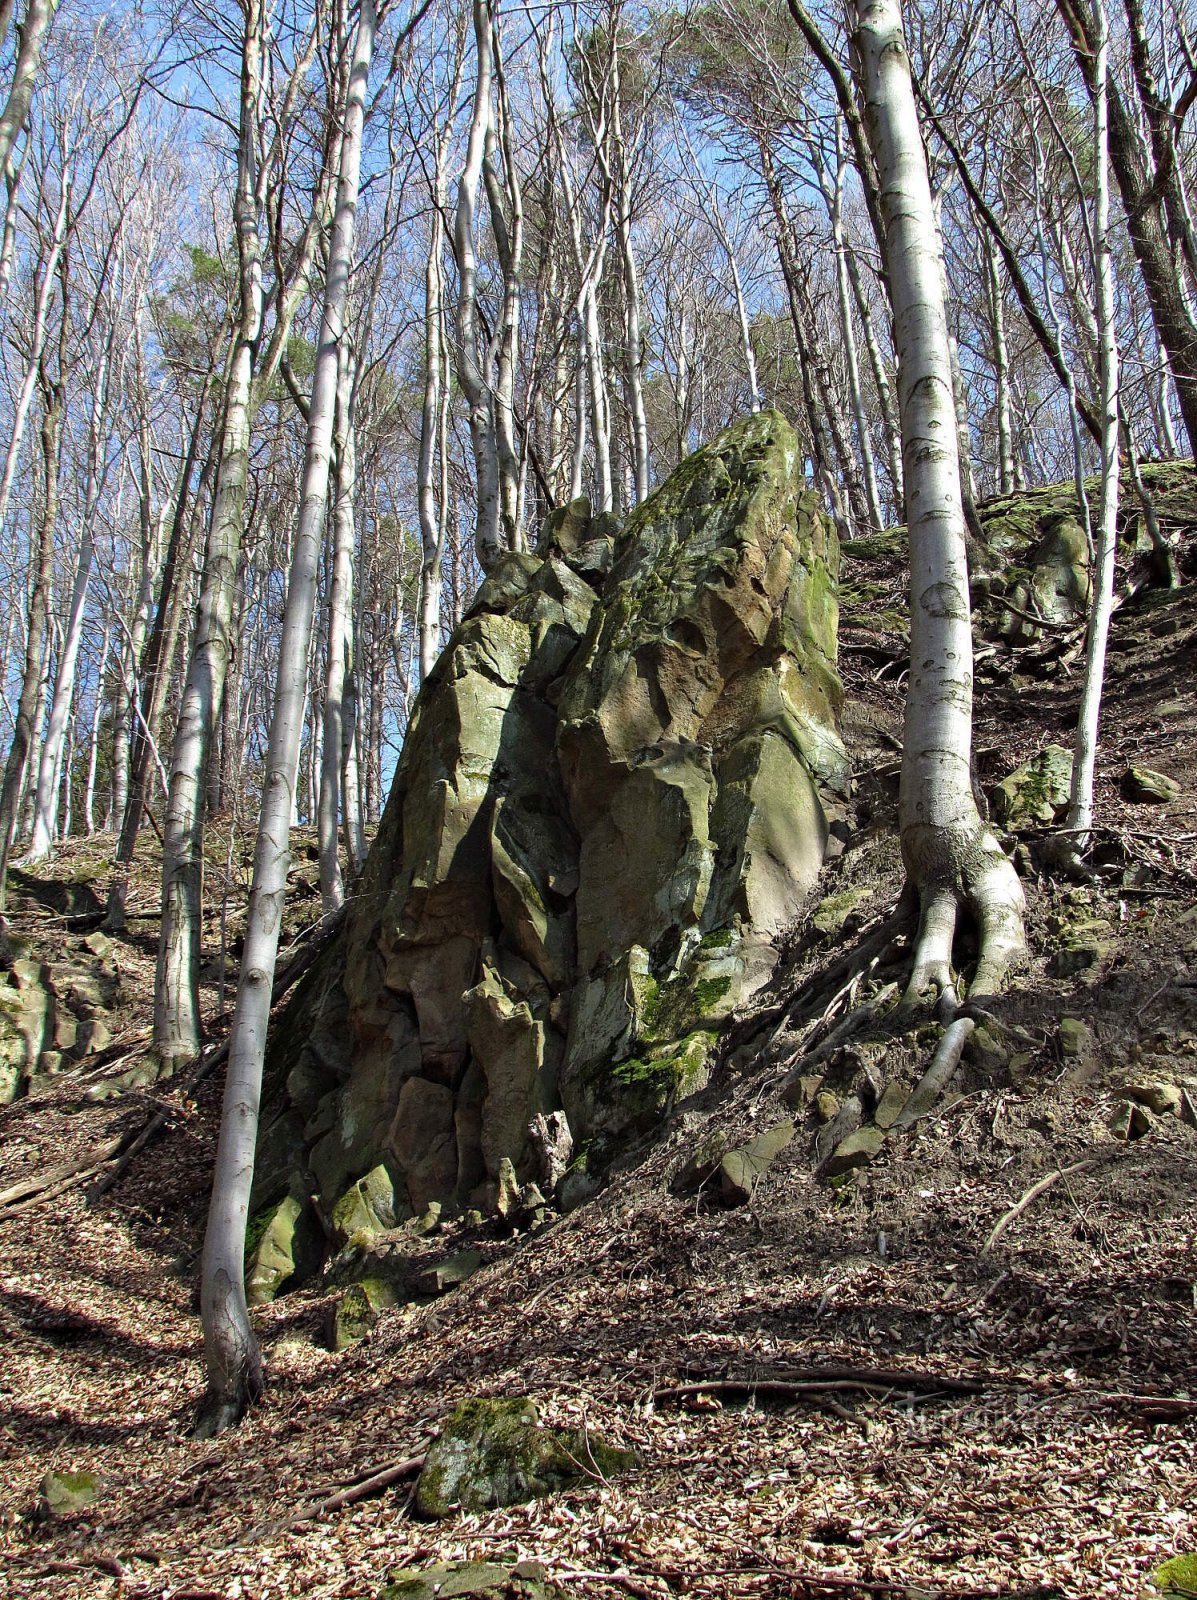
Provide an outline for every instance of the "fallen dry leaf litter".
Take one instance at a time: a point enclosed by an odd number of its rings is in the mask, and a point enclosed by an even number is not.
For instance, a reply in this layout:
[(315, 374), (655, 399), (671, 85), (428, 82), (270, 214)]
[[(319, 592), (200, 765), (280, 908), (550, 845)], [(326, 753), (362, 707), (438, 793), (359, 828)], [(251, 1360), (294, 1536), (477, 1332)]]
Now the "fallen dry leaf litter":
[[(536, 1557), (570, 1595), (823, 1596), (846, 1594), (1137, 1596), (1164, 1558), (1197, 1547), (1197, 1133), (1177, 1116), (1153, 1118), (1143, 1137), (1119, 1141), (1109, 1128), (1128, 1074), (1184, 1080), (1197, 1072), (1197, 790), (1194, 607), (1185, 589), (1150, 616), (1118, 615), (1098, 813), (1122, 870), (1096, 888), (1052, 883), (1027, 862), (1032, 969), (994, 1013), (1024, 1044), (1016, 1066), (987, 1072), (966, 1063), (949, 1096), (845, 1190), (816, 1183), (807, 1129), (774, 1165), (746, 1207), (729, 1211), (670, 1191), (669, 1179), (709, 1125), (746, 1137), (776, 1121), (788, 1025), (763, 1036), (592, 1204), (524, 1239), (484, 1238), (485, 1269), (438, 1303), (385, 1313), (370, 1339), (339, 1357), (321, 1348), (328, 1297), (304, 1289), (255, 1314), (270, 1374), (266, 1400), (237, 1431), (203, 1444), (188, 1437), (202, 1382), (195, 1277), (221, 1086), (206, 1081), (189, 1101), (168, 1083), (89, 1101), (127, 1062), (77, 1068), (0, 1113), (0, 1188), (82, 1157), (167, 1106), (171, 1126), (92, 1210), (79, 1184), (0, 1222), (0, 1541), (7, 1594), (133, 1600), (271, 1600), (373, 1596), (392, 1568), (459, 1557)], [(473, 1393), (531, 1394), (548, 1422), (584, 1423), (640, 1454), (636, 1472), (521, 1507), (426, 1526), (408, 1516), (409, 1479), (314, 1516), (311, 1510), (422, 1450), (456, 1400)], [(846, 630), (844, 670), (863, 721), (857, 751), (874, 814), (847, 852), (827, 868), (827, 894), (867, 887), (859, 920), (891, 905), (900, 882), (887, 814), (901, 678), (854, 649)], [(1003, 669), (981, 695), (977, 737), (986, 782), (1069, 730), (1076, 675), (1020, 680)], [(116, 945), (122, 1027), (134, 1051), (150, 993), (155, 924), (145, 916)], [(20, 879), (14, 925), (49, 952), (79, 938), (78, 911), (55, 909), (47, 885)], [(102, 1490), (86, 1513), (48, 1521), (37, 1514), (39, 1482), (49, 1467), (94, 1470)], [(1053, 977), (1052, 958), (1069, 923), (1085, 916), (1108, 923), (1110, 948), (1094, 970)], [(1132, 759), (1179, 778), (1181, 798), (1151, 810), (1122, 802), (1116, 779)], [(922, 1380), (768, 1396), (758, 1382), (805, 1383), (828, 1371), (915, 1372)], [(832, 940), (798, 940), (777, 1006), (837, 953)], [(61, 884), (102, 874), (97, 845), (69, 847), (46, 878)], [(1032, 1200), (985, 1252), (992, 1229), (1045, 1174), (1087, 1160)], [(919, 1071), (927, 1039), (881, 1031), (890, 1060)], [(1093, 1042), (1078, 1060), (1061, 1054), (1060, 1017), (1083, 1019)], [(150, 841), (134, 900), (152, 907), (157, 864)], [(294, 906), (295, 927), (313, 918), (311, 896)], [(427, 1249), (454, 1249), (453, 1224)], [(901, 973), (881, 962), (871, 982)]]

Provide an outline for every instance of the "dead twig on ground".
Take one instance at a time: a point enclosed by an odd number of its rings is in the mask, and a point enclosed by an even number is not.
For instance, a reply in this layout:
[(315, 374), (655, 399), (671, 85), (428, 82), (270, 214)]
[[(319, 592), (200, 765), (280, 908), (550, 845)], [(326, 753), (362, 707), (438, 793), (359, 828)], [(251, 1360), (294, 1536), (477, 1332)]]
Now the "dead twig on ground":
[(281, 1532), (293, 1530), (363, 1499), (382, 1493), (394, 1484), (418, 1476), (426, 1458), (422, 1455), (399, 1459), (363, 1477), (352, 1478), (336, 1492), (324, 1498), (313, 1500), (286, 1518), (251, 1528), (240, 1542), (244, 1544), (259, 1542)]
[(1058, 1167), (1030, 1187), (1010, 1209), (999, 1220), (990, 1233), (979, 1253), (986, 1254), (1012, 1223), (1040, 1196), (1066, 1176), (1096, 1166), (1101, 1160), (1110, 1158), (1093, 1157), (1073, 1163), (1063, 1168)]
[(983, 1392), (985, 1385), (977, 1381), (917, 1372), (862, 1368), (830, 1368), (789, 1375), (716, 1379), (660, 1388), (653, 1391), (653, 1402), (678, 1402), (703, 1396), (726, 1395), (741, 1398), (801, 1399), (839, 1392), (859, 1392), (886, 1397), (898, 1390), (916, 1391), (925, 1394), (973, 1395)]

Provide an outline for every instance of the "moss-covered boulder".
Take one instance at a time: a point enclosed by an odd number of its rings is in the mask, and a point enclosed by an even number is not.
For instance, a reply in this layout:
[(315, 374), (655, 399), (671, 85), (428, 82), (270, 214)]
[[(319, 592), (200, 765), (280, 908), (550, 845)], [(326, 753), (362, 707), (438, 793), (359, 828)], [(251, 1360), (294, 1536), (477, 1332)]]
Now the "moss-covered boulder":
[(1011, 831), (1049, 824), (1068, 806), (1070, 796), (1073, 766), (1072, 752), (1055, 744), (1046, 747), (1013, 771), (990, 791), (989, 798), (994, 819)]
[(589, 1479), (601, 1481), (636, 1464), (635, 1454), (611, 1446), (585, 1430), (545, 1428), (539, 1425), (537, 1408), (530, 1399), (474, 1398), (462, 1402), (447, 1420), (441, 1434), (429, 1449), (416, 1487), (415, 1508), (420, 1515), (434, 1520), (448, 1516), (458, 1509), (480, 1511), (523, 1502), (567, 1488)]
[(410, 1568), (395, 1571), (380, 1593), (379, 1600), (480, 1600), (560, 1600), (564, 1600), (564, 1592), (549, 1581), (544, 1567), (536, 1561), (524, 1560), (512, 1566), (493, 1562), (448, 1562), (421, 1569)]
[(801, 913), (824, 861), (828, 807), (846, 795), (849, 766), (838, 730), (836, 534), (805, 487), (800, 444), (784, 419), (770, 411), (737, 424), (689, 460), (617, 530), (578, 500), (552, 514), (533, 554), (510, 554), (497, 562), (418, 695), (384, 817), (340, 938), (292, 1001), (270, 1061), (274, 1093), (263, 1138), (262, 1200), (276, 1200), (296, 1171), (307, 1174), (342, 1239), (382, 1215), (362, 1176), (386, 1170), (395, 1217), (432, 1203), (493, 1212), (505, 1162), (521, 1187), (544, 1176), (529, 1126), (563, 1112), (576, 1155), (568, 1181), (578, 1194), (630, 1141), (653, 1133), (675, 1102), (703, 1087), (727, 1017), (771, 975), (782, 935)]
[(344, 1290), (334, 1303), (330, 1315), (328, 1330), (329, 1347), (336, 1352), (341, 1352), (360, 1342), (375, 1326), (381, 1312), (398, 1304), (398, 1296), (394, 1285), (384, 1277), (364, 1276)]
[(1197, 1594), (1197, 1554), (1183, 1554), (1166, 1560), (1154, 1573), (1154, 1582), (1165, 1600), (1192, 1600)]
[(87, 1470), (64, 1470), (54, 1469), (45, 1474), (40, 1485), (40, 1505), (45, 1514), (55, 1517), (69, 1517), (86, 1510), (95, 1500), (99, 1491), (99, 1483), (95, 1474)]
[(293, 1282), (302, 1282), (318, 1270), (323, 1255), (323, 1237), (307, 1197), (296, 1187), (251, 1219), (246, 1239), (246, 1295), (249, 1306), (266, 1304)]

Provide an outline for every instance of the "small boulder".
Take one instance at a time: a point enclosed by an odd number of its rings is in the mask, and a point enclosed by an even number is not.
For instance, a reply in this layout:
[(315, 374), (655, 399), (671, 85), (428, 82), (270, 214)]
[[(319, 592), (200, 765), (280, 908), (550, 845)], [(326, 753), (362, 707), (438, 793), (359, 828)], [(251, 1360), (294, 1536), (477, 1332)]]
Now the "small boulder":
[(94, 1473), (87, 1471), (67, 1471), (51, 1470), (44, 1475), (40, 1485), (41, 1505), (47, 1515), (61, 1517), (77, 1514), (91, 1505), (98, 1493), (98, 1482)]
[(441, 1295), (463, 1283), (482, 1266), (482, 1257), (479, 1251), (470, 1249), (456, 1253), (416, 1275), (412, 1287), (417, 1294), (433, 1297)]
[(1053, 743), (1011, 773), (988, 793), (994, 820), (1011, 831), (1052, 823), (1069, 802), (1071, 788), (1073, 761), (1072, 753)]
[(795, 1132), (795, 1124), (789, 1118), (772, 1127), (745, 1146), (728, 1152), (721, 1160), (719, 1166), (720, 1195), (725, 1204), (736, 1206), (748, 1203), (757, 1184), (780, 1153), (792, 1142)]
[(1155, 1572), (1154, 1583), (1165, 1600), (1187, 1598), (1197, 1593), (1197, 1553), (1179, 1555), (1164, 1562)]
[(1175, 799), (1180, 794), (1180, 785), (1175, 779), (1147, 767), (1132, 765), (1122, 776), (1119, 787), (1122, 797), (1129, 802), (1143, 804), (1165, 804)]
[(1061, 1056), (1065, 1061), (1079, 1061), (1090, 1053), (1093, 1045), (1093, 1037), (1091, 1029), (1082, 1020), (1069, 1016), (1060, 1018), (1058, 1030), (1059, 1047)]
[(678, 1194), (690, 1194), (696, 1192), (713, 1177), (729, 1147), (728, 1135), (721, 1129), (716, 1129), (704, 1135), (686, 1158), (671, 1183), (672, 1191)]
[(383, 1278), (365, 1277), (348, 1287), (333, 1307), (328, 1343), (333, 1351), (341, 1352), (361, 1341), (374, 1327), (382, 1311), (397, 1304), (397, 1296), (393, 1286)]
[(394, 1179), (386, 1164), (379, 1164), (350, 1187), (333, 1208), (331, 1220), (334, 1241), (340, 1246), (356, 1237), (375, 1234), (393, 1229), (407, 1208), (402, 1200), (397, 1200)]
[(873, 1124), (858, 1129), (840, 1142), (821, 1167), (820, 1175), (826, 1178), (833, 1178), (867, 1165), (879, 1154), (885, 1142), (886, 1132)]
[(380, 1593), (379, 1600), (459, 1600), (462, 1596), (475, 1600), (559, 1600), (564, 1600), (564, 1592), (548, 1581), (546, 1570), (538, 1561), (525, 1560), (512, 1567), (488, 1562), (449, 1562), (422, 1569), (409, 1568), (395, 1571)]
[(526, 1501), (567, 1488), (587, 1478), (600, 1480), (635, 1465), (635, 1454), (614, 1448), (584, 1430), (540, 1427), (536, 1405), (528, 1398), (472, 1398), (459, 1404), (430, 1448), (416, 1486), (415, 1507), (420, 1516), (436, 1520), (459, 1510), (482, 1511)]
[(1181, 1116), (1183, 1105), (1182, 1092), (1176, 1085), (1159, 1081), (1141, 1081), (1125, 1085), (1121, 1092), (1126, 1098), (1146, 1108), (1157, 1116)]
[(894, 1125), (906, 1105), (907, 1093), (904, 1087), (895, 1080), (891, 1080), (886, 1086), (874, 1112), (874, 1123), (879, 1130), (887, 1131)]

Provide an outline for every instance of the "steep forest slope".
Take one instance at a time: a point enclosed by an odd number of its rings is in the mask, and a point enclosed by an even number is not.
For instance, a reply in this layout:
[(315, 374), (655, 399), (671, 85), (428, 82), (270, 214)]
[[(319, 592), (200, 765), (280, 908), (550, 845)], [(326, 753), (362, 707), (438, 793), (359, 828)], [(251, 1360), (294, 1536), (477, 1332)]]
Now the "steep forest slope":
[[(195, 1278), (219, 1097), (218, 1073), (195, 1085), (136, 1085), (155, 945), (155, 850), (146, 846), (128, 936), (110, 940), (98, 930), (106, 840), (71, 846), (43, 874), (16, 874), (3, 1013), (29, 1043), (12, 1070), (21, 1095), (0, 1112), (1, 1538), (8, 1593), (45, 1596), (375, 1597), (394, 1571), (453, 1560), (534, 1561), (568, 1595), (1148, 1595), (1161, 1562), (1197, 1549), (1197, 1348), (1197, 676), (1197, 605), (1181, 542), (1181, 587), (1141, 585), (1132, 507), (1122, 574), (1133, 594), (1115, 614), (1098, 782), (1099, 877), (1060, 883), (1042, 868), (1060, 758), (1075, 719), (1082, 591), (1071, 497), (1055, 490), (982, 508), (993, 560), (978, 574), (977, 780), (1015, 852), (1028, 898), (1029, 967), (978, 1028), (947, 1090), (910, 1105), (939, 1033), (927, 1019), (894, 1019), (883, 997), (902, 972), (907, 935), (885, 923), (902, 885), (894, 827), (905, 654), (900, 533), (845, 548), (839, 582), (840, 729), (855, 781), (806, 911), (780, 935), (774, 975), (723, 1027), (706, 1084), (668, 1104), (655, 1139), (616, 1151), (605, 1186), (575, 1210), (432, 1208), (368, 1242), (375, 1258), (398, 1254), (421, 1288), (395, 1305), (367, 1303), (348, 1329), (345, 1280), (318, 1277), (254, 1311), (269, 1366), (267, 1397), (239, 1428), (210, 1443), (188, 1437), (202, 1383)], [(544, 1499), (430, 1521), (412, 1515), (412, 1465), (463, 1398), (531, 1396), (545, 1422), (581, 1427), (637, 1456), (617, 1473), (587, 1459), (579, 1482)], [(1197, 521), (1193, 472), (1172, 468), (1154, 485), (1165, 532), (1188, 535)], [(237, 894), (211, 919), (209, 997), (215, 1012), (237, 950)], [(289, 917), (293, 937), (316, 920), (315, 867), (300, 840)], [(165, 1111), (165, 1130), (118, 1171), (115, 1146)], [(221, 836), (211, 852), (241, 882), (249, 840)], [(90, 1474), (74, 1506), (49, 1472)]]

